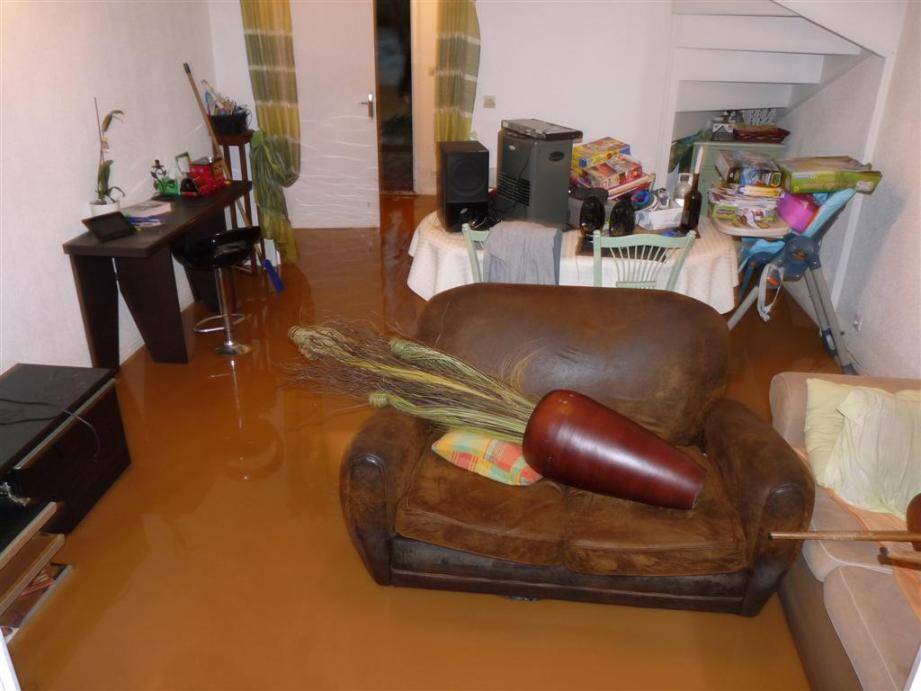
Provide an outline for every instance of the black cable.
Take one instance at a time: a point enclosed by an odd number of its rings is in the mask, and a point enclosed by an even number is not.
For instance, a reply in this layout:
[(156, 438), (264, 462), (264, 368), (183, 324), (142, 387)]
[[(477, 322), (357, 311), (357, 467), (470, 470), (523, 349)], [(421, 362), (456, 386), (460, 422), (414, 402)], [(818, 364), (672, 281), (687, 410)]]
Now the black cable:
[[(94, 439), (95, 447), (94, 453), (91, 460), (98, 461), (101, 450), (101, 440), (95, 426), (81, 416), (63, 407), (56, 404), (40, 401), (32, 401), (15, 399), (0, 397), (0, 402), (8, 403), (16, 405), (27, 405), (42, 406), (59, 410), (68, 416), (80, 422), (88, 428), (92, 434)], [(18, 418), (14, 417), (12, 418), (0, 419), (0, 426), (6, 426), (28, 422), (35, 422), (50, 421), (56, 419), (58, 415), (48, 417)]]

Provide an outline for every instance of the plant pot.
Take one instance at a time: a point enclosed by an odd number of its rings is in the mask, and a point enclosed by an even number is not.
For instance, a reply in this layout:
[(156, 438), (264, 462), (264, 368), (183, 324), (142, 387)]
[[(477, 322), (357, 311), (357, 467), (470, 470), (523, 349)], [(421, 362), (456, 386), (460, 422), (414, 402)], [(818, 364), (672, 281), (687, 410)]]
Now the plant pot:
[(524, 436), (523, 450), (526, 463), (545, 477), (581, 489), (658, 506), (681, 509), (691, 509), (703, 485), (705, 471), (689, 457), (650, 431), (617, 412), (584, 395), (572, 391), (556, 390), (543, 397), (529, 419)]
[(120, 207), (120, 201), (118, 201), (103, 204), (92, 202), (89, 205), (91, 216), (97, 216), (118, 211)]

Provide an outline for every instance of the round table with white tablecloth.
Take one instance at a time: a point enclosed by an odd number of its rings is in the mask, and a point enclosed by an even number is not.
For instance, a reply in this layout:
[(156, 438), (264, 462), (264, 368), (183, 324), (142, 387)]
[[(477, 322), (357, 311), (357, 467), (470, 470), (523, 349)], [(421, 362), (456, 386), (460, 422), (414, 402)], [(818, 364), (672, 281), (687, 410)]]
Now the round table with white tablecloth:
[[(424, 218), (416, 229), (408, 251), (413, 260), (407, 283), (411, 289), (426, 300), (443, 291), (474, 282), (463, 234), (446, 232), (439, 220), (437, 213), (433, 212)], [(698, 230), (700, 236), (696, 241), (677, 280), (676, 291), (705, 302), (721, 313), (730, 312), (735, 305), (735, 287), (738, 282), (736, 250), (732, 239), (716, 230), (707, 219), (702, 218)], [(581, 238), (578, 230), (563, 233), (559, 276), (561, 285), (593, 286), (593, 257), (577, 252)], [(613, 281), (615, 258), (606, 256), (604, 263), (605, 284), (610, 285)]]

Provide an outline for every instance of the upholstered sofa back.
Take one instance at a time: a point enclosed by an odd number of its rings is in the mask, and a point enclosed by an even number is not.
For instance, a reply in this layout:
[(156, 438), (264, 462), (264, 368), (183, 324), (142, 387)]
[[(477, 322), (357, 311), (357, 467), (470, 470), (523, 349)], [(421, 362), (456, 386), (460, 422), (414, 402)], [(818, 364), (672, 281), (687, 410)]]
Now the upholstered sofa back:
[(536, 400), (553, 389), (564, 388), (579, 391), (621, 412), (675, 444), (693, 443), (699, 436), (706, 409), (724, 393), (728, 372), (728, 330), (722, 317), (706, 304), (676, 293), (642, 290), (494, 284), (473, 284), (434, 296), (423, 314), (415, 337), (463, 358), (490, 373), (517, 382), (521, 389)]

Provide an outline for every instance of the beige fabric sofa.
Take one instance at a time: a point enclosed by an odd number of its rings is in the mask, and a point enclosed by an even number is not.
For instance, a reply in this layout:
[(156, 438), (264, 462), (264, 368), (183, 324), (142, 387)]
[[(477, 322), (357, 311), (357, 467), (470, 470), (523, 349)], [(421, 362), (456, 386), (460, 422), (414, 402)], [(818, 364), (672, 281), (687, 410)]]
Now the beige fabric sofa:
[[(877, 543), (805, 541), (801, 555), (782, 583), (779, 591), (784, 610), (811, 685), (816, 689), (889, 689), (900, 691), (905, 688), (921, 645), (921, 624), (892, 574), (892, 569), (879, 563)], [(921, 388), (921, 381), (788, 372), (777, 375), (771, 383), (770, 400), (774, 428), (805, 458), (804, 428), (807, 378), (819, 378), (842, 383), (877, 387), (889, 391)], [(817, 486), (815, 506), (811, 526), (812, 530), (858, 530), (864, 527), (823, 488)]]

